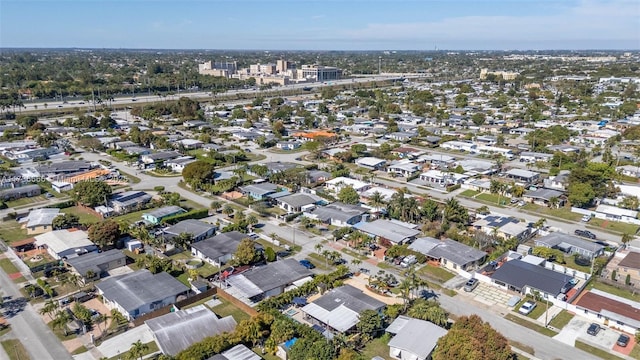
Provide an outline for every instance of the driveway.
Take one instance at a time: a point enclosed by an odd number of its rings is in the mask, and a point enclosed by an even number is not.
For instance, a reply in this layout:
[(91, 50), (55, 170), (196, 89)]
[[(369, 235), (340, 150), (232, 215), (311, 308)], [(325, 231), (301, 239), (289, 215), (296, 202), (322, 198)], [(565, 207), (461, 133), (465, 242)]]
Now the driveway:
[(143, 343), (154, 341), (153, 335), (147, 325), (143, 324), (124, 333), (116, 336), (105, 341), (96, 348), (102, 353), (102, 355), (108, 358), (114, 357), (129, 350), (132, 344), (139, 340)]
[(503, 291), (497, 288), (484, 283), (480, 282), (476, 288), (471, 293), (465, 292), (463, 288), (457, 291), (461, 294), (465, 294), (465, 296), (470, 296), (476, 301), (488, 306), (493, 306), (498, 305), (506, 307), (508, 302), (513, 295)]
[(577, 339), (588, 344), (605, 349), (612, 350), (620, 334), (620, 333), (606, 327), (601, 326), (601, 329), (598, 334), (594, 336), (587, 334), (587, 329), (593, 321), (577, 316), (575, 316), (561, 331), (559, 334), (553, 337), (555, 339), (569, 345), (574, 346)]

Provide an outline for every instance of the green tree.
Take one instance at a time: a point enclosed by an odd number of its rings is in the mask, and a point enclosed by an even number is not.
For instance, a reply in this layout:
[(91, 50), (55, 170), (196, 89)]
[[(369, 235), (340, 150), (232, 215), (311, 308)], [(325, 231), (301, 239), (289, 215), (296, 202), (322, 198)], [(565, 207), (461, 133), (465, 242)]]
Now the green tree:
[(437, 202), (431, 199), (427, 199), (422, 205), (421, 211), (424, 218), (425, 218), (430, 221), (433, 221), (439, 218), (441, 214)]
[(358, 322), (356, 325), (358, 332), (371, 338), (373, 337), (383, 329), (383, 320), (379, 313), (373, 310), (365, 310), (360, 313)]
[(255, 244), (253, 240), (249, 238), (246, 238), (241, 240), (234, 254), (233, 258), (235, 263), (239, 265), (248, 265), (254, 262), (256, 258), (256, 253)]
[(53, 329), (63, 329), (65, 336), (67, 336), (68, 332), (67, 324), (72, 320), (71, 317), (67, 311), (58, 311), (55, 316), (51, 324)]
[(460, 94), (455, 97), (454, 103), (457, 108), (463, 108), (467, 106), (468, 104), (468, 99), (467, 95), (463, 94)]
[(80, 224), (78, 216), (74, 214), (68, 213), (64, 213), (66, 214), (61, 215), (55, 217), (52, 222), (52, 226), (54, 230), (67, 229), (71, 228), (76, 227)]
[(92, 207), (102, 204), (106, 204), (108, 198), (112, 193), (111, 187), (107, 184), (101, 181), (81, 181), (74, 185), (72, 196), (73, 200), (81, 204)]
[(197, 160), (185, 166), (182, 173), (184, 180), (192, 186), (197, 187), (202, 184), (210, 183), (213, 181), (215, 166), (212, 164), (201, 160)]
[(272, 247), (267, 247), (265, 250), (265, 260), (268, 262), (272, 262), (276, 261), (277, 257), (277, 255), (275, 251)]
[(580, 207), (584, 207), (590, 204), (594, 199), (596, 195), (592, 187), (589, 183), (571, 183), (568, 188), (568, 199), (573, 206)]
[(454, 198), (449, 198), (445, 204), (444, 213), (444, 217), (447, 221), (462, 224), (466, 224), (469, 219), (469, 215), (467, 209), (463, 206)]
[(213, 210), (217, 212), (219, 212), (223, 205), (221, 201), (219, 201), (215, 200), (211, 202), (210, 207)]
[(380, 192), (376, 191), (369, 197), (369, 205), (370, 205), (376, 209), (380, 209), (386, 205), (386, 203), (384, 197)]
[(103, 248), (113, 245), (120, 237), (121, 233), (119, 224), (113, 220), (109, 219), (104, 221), (91, 225), (88, 230), (88, 238), (97, 245)]
[(235, 210), (229, 204), (225, 204), (222, 209), (222, 213), (228, 216), (229, 217), (234, 214)]
[(484, 124), (486, 120), (486, 115), (483, 113), (478, 113), (480, 112), (473, 114), (471, 118), (472, 121), (475, 125), (480, 126)]
[(438, 340), (436, 348), (432, 355), (434, 360), (472, 359), (475, 360), (507, 360), (512, 359), (513, 355), (508, 340), (501, 334), (494, 329), (487, 323), (483, 322), (479, 316), (474, 315), (467, 317), (462, 317), (456, 321), (447, 334)]
[(101, 150), (105, 147), (103, 145), (98, 138), (94, 137), (90, 137), (88, 136), (83, 138), (82, 138), (77, 142), (79, 146), (80, 146), (91, 151), (96, 151)]
[(127, 360), (134, 360), (138, 359), (142, 360), (144, 355), (149, 349), (149, 345), (138, 340), (134, 343), (132, 343), (131, 347), (128, 352), (126, 356)]
[(413, 303), (407, 313), (410, 316), (419, 319), (429, 321), (439, 326), (445, 327), (448, 323), (448, 316), (447, 312), (442, 309), (437, 302), (433, 301), (429, 301), (422, 299), (416, 299)]
[(359, 195), (353, 187), (350, 186), (346, 186), (342, 188), (338, 194), (338, 199), (342, 202), (346, 204), (358, 204), (360, 201), (360, 197)]

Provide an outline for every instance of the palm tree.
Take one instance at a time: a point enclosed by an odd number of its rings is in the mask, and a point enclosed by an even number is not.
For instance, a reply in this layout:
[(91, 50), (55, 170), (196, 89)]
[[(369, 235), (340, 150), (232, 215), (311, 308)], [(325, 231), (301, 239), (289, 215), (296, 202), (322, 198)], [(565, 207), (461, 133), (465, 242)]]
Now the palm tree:
[(542, 228), (543, 227), (547, 220), (544, 218), (540, 218), (534, 223), (534, 227), (538, 229)]
[(369, 199), (369, 203), (374, 209), (379, 210), (386, 204), (384, 197), (380, 192), (377, 191), (373, 193)]
[(193, 241), (193, 234), (184, 232), (182, 233), (181, 233), (176, 237), (173, 240), (175, 246), (181, 249), (186, 249)]
[(114, 323), (117, 325), (122, 325), (127, 323), (128, 321), (124, 315), (117, 310), (116, 309), (112, 309), (110, 313), (110, 316), (112, 320), (112, 324)]
[(222, 202), (215, 200), (217, 201), (212, 201), (210, 205), (211, 209), (218, 213), (222, 207), (223, 207)]
[(319, 254), (320, 254), (323, 248), (323, 245), (319, 243), (315, 245), (314, 248), (317, 252)]
[(400, 283), (397, 288), (400, 292), (400, 296), (402, 297), (403, 301), (403, 311), (406, 311), (410, 300), (410, 296), (412, 288), (412, 283), (411, 279), (407, 278), (404, 278)]
[(53, 329), (62, 328), (64, 331), (65, 336), (67, 336), (67, 326), (68, 322), (72, 320), (70, 315), (68, 311), (60, 311), (58, 312), (57, 312), (55, 317), (52, 322), (52, 327)]
[(362, 261), (356, 258), (355, 258), (353, 259), (352, 259), (350, 263), (356, 267), (362, 263)]
[(556, 197), (552, 197), (549, 199), (549, 203), (550, 207), (555, 208), (557, 208), (559, 203), (559, 199)]
[(142, 359), (144, 354), (149, 350), (149, 345), (138, 340), (134, 343), (132, 343), (132, 345), (128, 352), (126, 357), (129, 359), (133, 360), (138, 359)]
[(246, 221), (249, 226), (251, 232), (252, 231), (253, 231), (255, 224), (256, 226), (259, 222), (258, 218), (253, 214), (251, 214), (246, 217)]
[(56, 312), (59, 307), (59, 303), (56, 301), (49, 299), (45, 304), (42, 309), (38, 312), (42, 315), (46, 315), (45, 314), (49, 316), (52, 322), (54, 318), (52, 314)]
[(229, 218), (234, 213), (234, 209), (229, 204), (225, 204), (222, 209), (222, 213), (228, 216)]

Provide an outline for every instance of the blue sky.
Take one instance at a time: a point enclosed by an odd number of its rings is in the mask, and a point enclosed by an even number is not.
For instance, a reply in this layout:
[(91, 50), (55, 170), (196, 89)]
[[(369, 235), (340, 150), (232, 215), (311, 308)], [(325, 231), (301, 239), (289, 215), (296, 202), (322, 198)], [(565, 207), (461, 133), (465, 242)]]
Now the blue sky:
[(502, 50), (553, 49), (640, 49), (640, 0), (500, 0), (259, 0), (84, 0), (66, 1), (0, 0), (0, 47), (49, 47), (200, 49), (361, 50), (432, 50), (436, 45), (440, 49), (491, 49)]

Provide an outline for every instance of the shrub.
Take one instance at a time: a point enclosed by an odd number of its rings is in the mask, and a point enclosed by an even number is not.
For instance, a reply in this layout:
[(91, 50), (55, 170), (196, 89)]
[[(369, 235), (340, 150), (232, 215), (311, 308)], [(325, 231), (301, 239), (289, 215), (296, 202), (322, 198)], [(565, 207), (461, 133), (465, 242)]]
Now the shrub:
[(611, 274), (611, 280), (616, 281), (617, 274), (616, 270), (613, 270)]
[(628, 287), (631, 283), (631, 279), (630, 274), (627, 274), (625, 279), (625, 283)]
[(208, 216), (208, 209), (199, 209), (197, 210), (193, 210), (186, 213), (176, 215), (163, 219), (162, 223), (170, 224), (174, 224), (187, 219), (200, 219), (204, 218)]
[(152, 189), (154, 189), (154, 191), (159, 192), (163, 192), (165, 189), (165, 187), (163, 186), (156, 186)]

